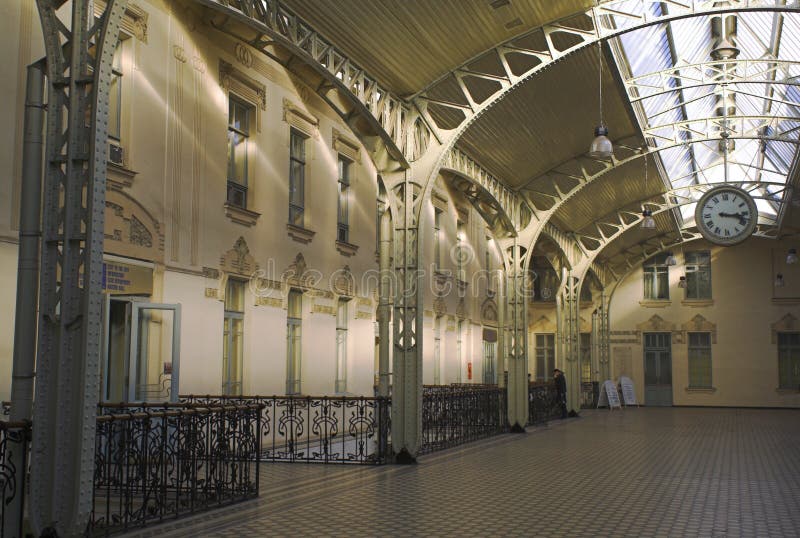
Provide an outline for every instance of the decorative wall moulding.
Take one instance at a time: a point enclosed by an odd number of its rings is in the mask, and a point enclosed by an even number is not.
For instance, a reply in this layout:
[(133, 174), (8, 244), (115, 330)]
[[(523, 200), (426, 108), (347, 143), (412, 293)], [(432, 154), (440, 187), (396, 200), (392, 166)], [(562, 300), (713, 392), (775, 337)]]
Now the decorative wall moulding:
[(208, 298), (214, 298), (214, 299), (218, 298), (218, 289), (216, 288), (205, 288), (205, 297)]
[(319, 120), (314, 116), (297, 105), (293, 103), (288, 99), (283, 98), (283, 120), (306, 135), (315, 139), (319, 139)]
[(336, 128), (332, 128), (332, 146), (335, 151), (349, 159), (359, 163), (361, 162), (361, 154), (358, 142), (344, 134)]
[(717, 387), (686, 387), (685, 390), (686, 393), (695, 394), (713, 394), (717, 391)]
[(351, 257), (355, 255), (358, 251), (359, 247), (350, 243), (340, 241), (336, 241), (335, 243), (337, 251), (341, 254), (347, 257)]
[[(148, 33), (148, 23), (149, 13), (135, 3), (129, 3), (126, 7), (124, 15), (120, 25), (120, 32), (134, 37), (143, 43), (147, 43)], [(107, 3), (106, 0), (94, 0), (94, 7), (95, 16), (100, 17), (105, 11)]]
[(705, 307), (709, 307), (714, 305), (714, 299), (685, 299), (681, 301), (681, 305), (694, 308)]
[(431, 201), (433, 206), (438, 209), (442, 211), (448, 211), (448, 204), (447, 195), (438, 190), (439, 189), (434, 188), (431, 194)]
[(266, 86), (258, 81), (250, 77), (229, 63), (224, 60), (220, 59), (219, 64), (219, 79), (221, 87), (227, 92), (231, 92), (240, 98), (250, 103), (254, 106), (256, 113), (256, 128), (259, 133), (261, 130), (261, 111), (266, 110)]
[(128, 257), (155, 262), (164, 262), (164, 236), (162, 232), (162, 225), (136, 200), (124, 191), (109, 189), (106, 194), (105, 213), (105, 233), (104, 248), (106, 252)]
[(303, 244), (307, 244), (311, 242), (316, 232), (288, 223), (287, 224), (287, 228), (288, 236), (294, 240)]
[(250, 227), (255, 225), (261, 215), (260, 213), (226, 203), (224, 205), (226, 218), (227, 217), (235, 223)]
[(779, 320), (771, 325), (771, 344), (777, 344), (777, 334), (780, 332), (795, 332), (800, 331), (800, 320), (791, 313), (788, 313)]
[(701, 315), (699, 313), (681, 327), (683, 334), (685, 340), (687, 332), (707, 332), (711, 334), (711, 340), (712, 344), (717, 344), (717, 325), (709, 321)]
[(220, 261), (220, 267), (223, 272), (245, 277), (250, 278), (258, 269), (258, 265), (255, 261), (254, 257), (250, 254), (249, 248), (244, 238), (240, 236), (235, 243), (233, 247), (221, 256)]
[(643, 300), (639, 302), (640, 306), (647, 308), (663, 308), (667, 307), (671, 305), (671, 300)]
[(123, 189), (132, 187), (137, 172), (128, 169), (115, 163), (108, 161), (107, 164), (107, 171), (106, 184), (109, 189), (121, 190)]
[(264, 306), (271, 307), (279, 309), (283, 307), (283, 302), (281, 298), (271, 297), (257, 297), (255, 302), (256, 306)]

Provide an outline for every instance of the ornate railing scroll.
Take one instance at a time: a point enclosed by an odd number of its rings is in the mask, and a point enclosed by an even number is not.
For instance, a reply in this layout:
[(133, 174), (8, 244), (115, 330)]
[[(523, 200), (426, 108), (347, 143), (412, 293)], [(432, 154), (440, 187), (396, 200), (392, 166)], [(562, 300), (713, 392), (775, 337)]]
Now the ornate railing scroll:
[(529, 411), (528, 426), (546, 423), (551, 420), (555, 420), (561, 418), (561, 410), (554, 383), (550, 382), (546, 383), (529, 383)]
[(111, 407), (101, 407), (99, 411), (114, 411), (97, 416), (93, 508), (87, 536), (106, 536), (257, 497), (259, 492), (260, 418), (263, 406), (255, 404), (214, 406), (185, 406), (165, 404), (161, 408), (122, 404)]
[(495, 385), (439, 385), (423, 387), (422, 429), (422, 439), (420, 455), (456, 446), (476, 440), (508, 432), (507, 415), (507, 397), (505, 388), (500, 388)]
[(378, 397), (238, 396), (187, 395), (180, 398), (183, 402), (195, 404), (199, 403), (209, 405), (254, 403), (263, 406), (260, 418), (262, 445), (260, 456), (261, 462), (284, 462), (362, 464), (374, 465), (387, 463), (391, 455), (389, 443), (391, 399)]
[[(5, 530), (13, 517), (18, 523), (14, 528), (22, 528), (22, 523), (24, 511), (24, 501), (27, 484), (27, 472), (28, 452), (31, 433), (31, 427), (29, 422), (14, 422), (0, 421), (0, 538), (18, 538), (10, 534), (6, 534)], [(17, 468), (14, 463), (15, 459), (10, 457), (12, 451), (20, 450), (23, 452), (22, 463), (22, 468)], [(18, 495), (22, 497), (23, 503), (17, 504), (12, 502)]]

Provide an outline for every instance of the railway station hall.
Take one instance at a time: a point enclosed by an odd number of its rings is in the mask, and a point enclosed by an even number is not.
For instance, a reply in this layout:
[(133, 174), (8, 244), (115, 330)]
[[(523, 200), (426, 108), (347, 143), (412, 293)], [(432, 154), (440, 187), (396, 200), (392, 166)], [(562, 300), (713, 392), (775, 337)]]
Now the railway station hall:
[(0, 538), (391, 537), (659, 537), (737, 538), (800, 537), (800, 0), (0, 0), (0, 268)]

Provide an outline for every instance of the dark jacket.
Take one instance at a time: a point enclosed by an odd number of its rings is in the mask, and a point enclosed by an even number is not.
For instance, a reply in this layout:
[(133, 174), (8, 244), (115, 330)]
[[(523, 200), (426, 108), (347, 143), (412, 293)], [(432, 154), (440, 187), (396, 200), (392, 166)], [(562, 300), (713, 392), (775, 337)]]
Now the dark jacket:
[(563, 374), (556, 377), (555, 380), (556, 390), (559, 395), (563, 395), (566, 394), (567, 387), (566, 386), (566, 381)]

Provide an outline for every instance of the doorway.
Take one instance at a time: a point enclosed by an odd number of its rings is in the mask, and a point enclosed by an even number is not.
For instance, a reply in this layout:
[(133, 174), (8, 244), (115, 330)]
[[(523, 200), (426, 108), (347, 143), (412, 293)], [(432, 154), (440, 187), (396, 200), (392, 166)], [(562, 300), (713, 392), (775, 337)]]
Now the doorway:
[(672, 395), (671, 339), (671, 333), (644, 333), (644, 362), (645, 384), (645, 406), (672, 406), (673, 402)]
[(108, 295), (105, 308), (104, 360), (101, 365), (101, 400), (108, 402), (152, 402), (177, 401), (178, 395), (180, 340), (180, 304), (145, 303), (145, 298), (133, 296), (112, 296)]

